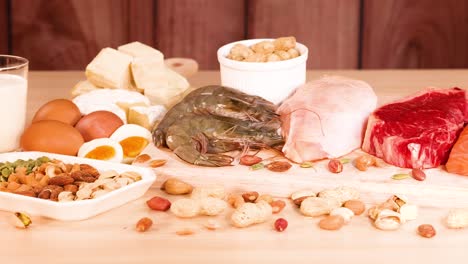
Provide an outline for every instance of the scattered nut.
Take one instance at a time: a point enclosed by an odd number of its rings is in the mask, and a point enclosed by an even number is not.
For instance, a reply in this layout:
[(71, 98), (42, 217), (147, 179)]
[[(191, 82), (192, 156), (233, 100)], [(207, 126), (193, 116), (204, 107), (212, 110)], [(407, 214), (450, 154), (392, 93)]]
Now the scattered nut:
[(202, 215), (211, 216), (215, 216), (221, 214), (227, 207), (227, 203), (223, 200), (218, 198), (210, 197), (206, 197), (199, 200), (200, 204), (200, 209), (199, 214)]
[(343, 168), (343, 164), (339, 161), (341, 160), (333, 159), (331, 159), (328, 164), (328, 168), (330, 172), (334, 173), (338, 173), (342, 172)]
[(358, 190), (354, 188), (345, 186), (341, 186), (334, 189), (328, 189), (321, 191), (318, 195), (318, 197), (329, 198), (333, 198), (338, 200), (342, 204), (347, 201), (359, 199), (360, 195)]
[(161, 167), (162, 166), (166, 164), (167, 162), (167, 160), (161, 159), (156, 159), (158, 160), (153, 160), (149, 162), (149, 166), (153, 168)]
[(355, 165), (357, 169), (361, 171), (365, 171), (371, 166), (375, 166), (376, 164), (376, 159), (372, 156), (368, 155), (364, 155), (355, 159)]
[(426, 179), (426, 175), (423, 170), (419, 169), (412, 169), (412, 173), (411, 174), (414, 179), (420, 181), (424, 181)]
[(263, 201), (256, 203), (245, 203), (235, 210), (231, 217), (232, 224), (236, 227), (246, 227), (251, 225), (256, 224), (262, 223), (266, 221), (271, 217), (272, 213), (272, 209), (270, 205)]
[(134, 159), (133, 163), (144, 163), (150, 160), (151, 158), (151, 156), (147, 154), (142, 154), (138, 156)]
[(346, 201), (343, 206), (346, 208), (351, 209), (349, 210), (353, 211), (354, 215), (361, 215), (365, 210), (365, 205), (362, 201), (358, 200), (348, 200), (350, 201)]
[(153, 210), (160, 211), (168, 211), (171, 206), (171, 202), (167, 199), (162, 197), (156, 196), (154, 196), (154, 197), (147, 201), (146, 203), (149, 208)]
[(139, 232), (145, 232), (152, 226), (153, 222), (150, 218), (146, 217), (144, 217), (139, 220), (136, 225), (136, 230)]
[(314, 191), (310, 190), (298, 190), (300, 191), (293, 192), (290, 196), (291, 200), (293, 200), (293, 201), (299, 198), (306, 197), (315, 197), (316, 195), (316, 193)]
[(294, 200), (293, 199), (293, 203), (299, 207), (300, 207), (302, 203), (305, 199), (310, 198), (306, 196), (298, 198)]
[(349, 223), (351, 219), (354, 215), (353, 211), (345, 207), (339, 207), (341, 208), (337, 208), (333, 209), (330, 213), (330, 216), (337, 215), (343, 217), (344, 221), (345, 224)]
[(230, 194), (228, 198), (228, 203), (234, 208), (239, 208), (241, 205), (245, 203), (244, 198), (239, 194)]
[(261, 195), (257, 198), (255, 202), (258, 202), (263, 200), (264, 201), (271, 204), (273, 201), (273, 197), (271, 195), (267, 194), (263, 194)]
[(251, 166), (258, 163), (262, 161), (262, 158), (258, 157), (259, 156), (249, 155), (245, 155), (240, 158), (240, 164), (243, 165), (247, 166)]
[(435, 236), (436, 235), (436, 231), (432, 225), (428, 224), (424, 224), (419, 226), (418, 227), (418, 234), (423, 237), (427, 238), (431, 238)]
[(464, 228), (468, 227), (468, 209), (453, 209), (449, 211), (448, 215), (445, 220), (446, 220), (446, 224), (448, 228), (456, 229), (459, 228)]
[(276, 172), (283, 172), (289, 170), (292, 166), (289, 162), (281, 161), (275, 161), (270, 163), (265, 167), (271, 171)]
[(195, 230), (194, 232), (193, 230), (188, 228), (186, 228), (176, 231), (176, 234), (180, 236), (186, 236), (195, 234)]
[(341, 204), (338, 200), (333, 198), (313, 197), (309, 197), (302, 201), (300, 208), (301, 213), (306, 216), (318, 216), (322, 215), (329, 214), (332, 210), (341, 206)]
[(405, 204), (401, 206), (398, 211), (400, 214), (402, 219), (405, 221), (415, 220), (417, 218), (418, 214), (418, 207), (415, 205), (409, 204)]
[(259, 193), (257, 192), (248, 192), (243, 194), (242, 195), (242, 196), (245, 202), (255, 202), (257, 199), (259, 195)]
[(222, 185), (218, 185), (214, 184), (214, 185), (199, 187), (194, 188), (191, 194), (191, 198), (194, 199), (201, 199), (207, 197), (212, 197), (222, 199), (224, 199), (226, 195), (224, 187)]
[(374, 224), (378, 229), (383, 230), (395, 230), (399, 228), (404, 221), (402, 219), (399, 213), (396, 212), (388, 209), (383, 209), (385, 210), (380, 211), (374, 223)]
[(286, 205), (286, 203), (284, 201), (280, 200), (276, 200), (272, 202), (271, 201), (270, 205), (272, 208), (272, 213), (275, 214), (279, 213), (283, 210)]
[(11, 219), (12, 224), (17, 228), (24, 229), (28, 228), (32, 223), (31, 219), (30, 218), (27, 214), (19, 212), (17, 212), (13, 214), (10, 219)]
[(338, 230), (343, 226), (345, 221), (344, 220), (342, 216), (338, 215), (330, 215), (320, 220), (318, 225), (321, 229), (333, 231), (331, 230)]
[(200, 212), (201, 208), (200, 207), (200, 203), (198, 200), (183, 198), (185, 199), (180, 199), (172, 203), (172, 204), (170, 208), (171, 212), (175, 215), (182, 218), (189, 218), (197, 216)]
[(216, 220), (210, 219), (204, 224), (204, 227), (209, 230), (213, 230), (212, 231), (220, 228), (221, 226)]
[(288, 226), (288, 221), (283, 218), (278, 218), (275, 222), (274, 224), (275, 230), (279, 232), (283, 232)]
[(162, 188), (166, 193), (174, 195), (179, 195), (188, 194), (192, 192), (193, 188), (193, 186), (187, 183), (176, 178), (169, 178), (163, 183)]

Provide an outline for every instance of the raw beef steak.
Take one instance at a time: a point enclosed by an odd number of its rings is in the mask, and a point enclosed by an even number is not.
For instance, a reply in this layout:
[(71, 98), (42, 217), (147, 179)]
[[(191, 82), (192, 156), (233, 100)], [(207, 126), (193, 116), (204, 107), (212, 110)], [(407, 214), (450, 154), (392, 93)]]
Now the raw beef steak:
[(370, 116), (362, 149), (367, 152), (383, 159), (388, 163), (399, 167), (410, 168), (433, 168), (445, 163), (448, 158), (449, 152), (462, 128), (467, 114), (467, 103), (465, 90), (458, 88), (450, 89), (429, 89), (397, 102), (380, 107)]
[(366, 122), (370, 114), (375, 110), (377, 103), (377, 98), (371, 86), (362, 81), (334, 76), (328, 76), (318, 80), (307, 83), (297, 89), (293, 95), (284, 101), (278, 110), (282, 121), (282, 133), (286, 140), (283, 150), (285, 156), (294, 161), (300, 163), (304, 161), (338, 157), (346, 154), (361, 146)]

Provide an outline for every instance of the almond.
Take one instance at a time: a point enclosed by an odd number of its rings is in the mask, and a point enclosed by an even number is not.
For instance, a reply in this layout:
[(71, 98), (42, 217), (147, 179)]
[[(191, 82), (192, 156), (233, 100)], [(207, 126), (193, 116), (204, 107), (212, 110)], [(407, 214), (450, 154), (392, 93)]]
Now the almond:
[(148, 161), (152, 158), (147, 154), (142, 154), (138, 156), (137, 156), (134, 161), (134, 163), (143, 163)]
[(63, 186), (68, 185), (74, 183), (75, 179), (69, 176), (61, 175), (62, 176), (57, 176), (50, 178), (48, 184), (50, 185), (54, 185)]

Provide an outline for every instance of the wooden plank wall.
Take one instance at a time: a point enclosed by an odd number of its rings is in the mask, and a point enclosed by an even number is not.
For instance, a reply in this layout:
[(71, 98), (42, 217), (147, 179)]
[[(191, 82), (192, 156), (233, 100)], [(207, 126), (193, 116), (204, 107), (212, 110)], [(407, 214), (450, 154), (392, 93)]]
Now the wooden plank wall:
[(8, 41), (9, 37), (8, 22), (9, 15), (8, 14), (8, 1), (6, 0), (0, 0), (0, 54), (5, 54), (9, 53)]
[(468, 67), (468, 1), (464, 0), (379, 0), (364, 0), (364, 15), (362, 62), (363, 68), (458, 68)]
[(216, 51), (219, 46), (238, 39), (294, 35), (301, 42), (308, 46), (310, 52), (308, 67), (315, 69), (400, 68), (468, 68), (468, 0), (245, 0), (25, 0), (0, 0), (0, 53), (9, 53), (27, 57), (31, 62), (31, 70), (82, 70), (102, 47), (115, 47), (121, 44), (137, 40), (160, 49), (168, 57), (191, 57), (198, 60), (202, 69), (218, 69)]

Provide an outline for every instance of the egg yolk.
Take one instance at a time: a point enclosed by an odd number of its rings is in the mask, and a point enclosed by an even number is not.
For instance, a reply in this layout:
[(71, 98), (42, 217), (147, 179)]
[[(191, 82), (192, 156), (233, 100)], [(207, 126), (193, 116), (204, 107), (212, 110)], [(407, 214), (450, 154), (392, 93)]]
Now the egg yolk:
[(115, 150), (113, 147), (106, 145), (102, 146), (100, 146), (87, 153), (85, 156), (87, 158), (101, 160), (108, 160), (114, 157), (115, 155)]
[(124, 155), (126, 157), (135, 157), (139, 155), (148, 144), (148, 140), (142, 137), (139, 137), (135, 136), (133, 137), (129, 137), (119, 142), (123, 149)]

